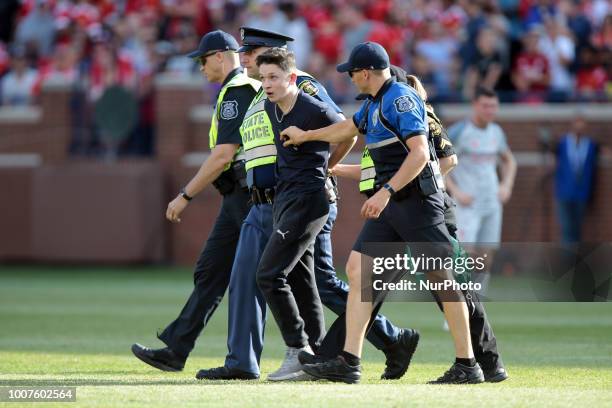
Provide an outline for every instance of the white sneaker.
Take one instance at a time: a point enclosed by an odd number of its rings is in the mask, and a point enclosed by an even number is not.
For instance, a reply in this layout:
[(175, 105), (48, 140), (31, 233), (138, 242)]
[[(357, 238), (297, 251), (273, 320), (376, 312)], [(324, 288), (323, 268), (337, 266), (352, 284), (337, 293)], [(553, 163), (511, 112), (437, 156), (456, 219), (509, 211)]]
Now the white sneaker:
[(268, 375), (267, 380), (272, 381), (305, 381), (312, 380), (312, 377), (302, 371), (302, 366), (298, 359), (299, 352), (304, 351), (313, 354), (312, 350), (309, 346), (301, 348), (288, 347), (286, 351), (285, 357), (279, 369)]

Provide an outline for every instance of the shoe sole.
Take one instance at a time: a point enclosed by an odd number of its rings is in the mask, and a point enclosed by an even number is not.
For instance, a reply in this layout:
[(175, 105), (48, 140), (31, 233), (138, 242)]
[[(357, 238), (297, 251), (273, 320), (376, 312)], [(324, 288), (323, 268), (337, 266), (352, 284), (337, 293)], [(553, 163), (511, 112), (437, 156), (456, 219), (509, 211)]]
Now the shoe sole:
[(351, 378), (332, 375), (326, 376), (319, 375), (316, 371), (311, 371), (306, 368), (304, 368), (304, 372), (309, 375), (315, 378), (316, 379), (323, 379), (328, 380), (334, 382), (342, 382), (348, 384), (355, 384), (359, 383), (360, 379), (360, 376), (358, 377)]
[(312, 380), (309, 378), (307, 379), (304, 377), (309, 375), (302, 370), (299, 371), (295, 372), (285, 375), (278, 377), (271, 377), (270, 374), (267, 378), (267, 380), (272, 382), (291, 381), (305, 381)]
[(226, 380), (229, 381), (248, 381), (257, 380), (260, 378), (258, 377), (240, 377), (236, 376), (232, 377), (214, 377), (198, 376), (197, 373), (195, 379), (201, 380), (222, 381)]
[(408, 369), (412, 358), (417, 349), (418, 343), (420, 339), (420, 335), (418, 331), (414, 331), (414, 335), (411, 336), (411, 340), (408, 346), (411, 350), (405, 366), (400, 372), (400, 373), (394, 376), (385, 376), (385, 374), (381, 375), (381, 379), (386, 380), (392, 380), (399, 379), (404, 376)]
[(480, 384), (485, 382), (484, 376), (479, 378), (474, 378), (465, 380), (467, 381), (457, 382), (436, 382), (432, 381), (427, 383), (427, 384), (436, 385), (452, 385), (473, 384)]
[(182, 371), (182, 368), (180, 369), (166, 365), (158, 361), (150, 359), (146, 356), (140, 354), (140, 350), (136, 346), (132, 346), (131, 350), (134, 355), (140, 360), (149, 365), (162, 371), (169, 372), (178, 372)]

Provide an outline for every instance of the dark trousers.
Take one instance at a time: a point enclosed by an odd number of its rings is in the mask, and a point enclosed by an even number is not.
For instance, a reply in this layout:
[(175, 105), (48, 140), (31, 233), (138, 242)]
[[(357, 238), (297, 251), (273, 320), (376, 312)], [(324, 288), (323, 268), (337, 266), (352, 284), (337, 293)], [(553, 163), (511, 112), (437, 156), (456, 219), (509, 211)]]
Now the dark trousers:
[[(343, 314), (346, 310), (347, 301), (349, 288), (348, 284), (338, 278), (333, 264), (331, 232), (337, 215), (337, 205), (333, 203), (330, 207), (329, 217), (322, 230), (316, 238), (315, 245), (315, 275), (320, 298), (323, 304), (337, 315)], [(398, 337), (400, 333), (400, 329), (391, 323), (385, 316), (378, 314), (375, 318), (371, 329), (367, 335), (367, 340), (371, 342), (377, 349), (382, 350), (398, 341)]]
[(222, 300), (229, 283), (232, 266), (240, 233), (242, 223), (249, 211), (249, 194), (245, 191), (237, 188), (232, 192), (224, 197), (218, 217), (197, 261), (194, 272), (194, 289), (179, 315), (158, 337), (162, 341), (177, 354), (186, 358), (194, 347), (197, 338)]
[[(309, 345), (317, 347), (325, 335), (325, 326), (322, 305), (317, 289), (314, 273), (314, 244), (315, 238), (327, 220), (329, 212), (329, 204), (325, 189), (314, 193), (296, 195), (278, 194), (273, 205), (273, 230), (260, 261), (257, 272), (257, 283), (279, 327), (286, 346), (300, 348)], [(300, 311), (310, 321), (306, 322), (300, 316)], [(307, 326), (309, 333), (304, 330)]]
[(557, 200), (557, 210), (558, 218), (561, 229), (562, 241), (565, 243), (576, 243), (581, 241), (581, 235), (582, 227), (586, 206), (586, 202), (574, 200), (575, 201), (563, 200)]
[[(497, 349), (496, 339), (487, 316), (483, 305), (475, 292), (470, 292), (471, 300), (466, 300), (466, 304), (468, 308), (471, 340), (474, 354), (477, 361), (484, 370), (504, 366)], [(317, 353), (330, 359), (336, 356), (343, 350), (346, 333), (346, 316), (343, 312), (334, 322), (328, 331), (326, 336), (321, 346)], [(452, 208), (452, 203), (447, 203), (445, 217), (449, 233), (456, 239), (456, 226), (454, 222), (455, 217)], [(384, 300), (383, 296), (374, 303), (372, 315), (366, 332), (369, 339), (380, 309)], [(434, 293), (433, 295), (441, 311), (442, 309), (442, 304)]]

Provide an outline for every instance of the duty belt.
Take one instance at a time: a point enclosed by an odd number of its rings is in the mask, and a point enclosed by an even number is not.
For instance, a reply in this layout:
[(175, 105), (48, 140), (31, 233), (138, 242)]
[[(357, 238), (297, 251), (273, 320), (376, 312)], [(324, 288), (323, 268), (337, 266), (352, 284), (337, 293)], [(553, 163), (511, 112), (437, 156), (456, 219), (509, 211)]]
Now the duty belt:
[(274, 188), (259, 189), (253, 185), (251, 188), (251, 199), (253, 204), (256, 205), (268, 204), (272, 204), (274, 200), (275, 192)]
[[(418, 184), (413, 180), (401, 189), (394, 194), (391, 199), (395, 201), (401, 201), (406, 198), (410, 196), (414, 191), (419, 191)], [(363, 192), (368, 198), (372, 197), (382, 186), (384, 184), (380, 184), (376, 183), (374, 188)]]

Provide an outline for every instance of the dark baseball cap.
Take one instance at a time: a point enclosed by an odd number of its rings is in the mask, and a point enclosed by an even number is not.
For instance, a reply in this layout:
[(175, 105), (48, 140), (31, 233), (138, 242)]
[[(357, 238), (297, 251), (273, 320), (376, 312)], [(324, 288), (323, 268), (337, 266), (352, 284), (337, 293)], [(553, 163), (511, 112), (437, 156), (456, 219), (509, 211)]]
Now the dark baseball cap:
[(294, 38), (285, 35), (280, 33), (266, 30), (249, 27), (240, 27), (240, 33), (242, 45), (238, 50), (238, 52), (245, 52), (260, 47), (286, 47), (288, 41), (294, 41)]
[(347, 72), (359, 69), (367, 69), (371, 70), (388, 68), (390, 64), (388, 55), (386, 51), (380, 44), (373, 42), (365, 42), (357, 45), (351, 52), (347, 62), (337, 65), (337, 72)]
[(191, 58), (197, 58), (212, 51), (226, 51), (231, 50), (235, 51), (239, 48), (239, 44), (233, 36), (221, 30), (216, 30), (208, 33), (203, 36), (199, 44), (198, 49), (186, 55)]

